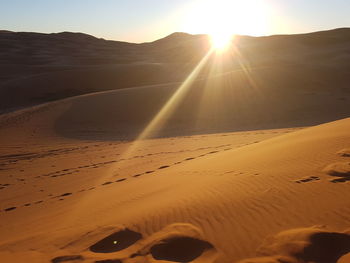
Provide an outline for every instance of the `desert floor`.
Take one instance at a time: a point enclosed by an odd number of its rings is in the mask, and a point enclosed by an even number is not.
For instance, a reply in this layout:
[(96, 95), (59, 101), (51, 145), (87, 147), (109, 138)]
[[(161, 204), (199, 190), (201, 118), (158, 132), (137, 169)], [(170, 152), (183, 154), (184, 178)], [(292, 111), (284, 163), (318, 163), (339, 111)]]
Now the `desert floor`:
[(2, 119), (4, 124), (1, 130), (0, 183), (0, 255), (3, 262), (170, 262), (263, 262), (293, 262), (342, 263), (349, 262), (350, 242), (350, 118), (313, 127), (264, 130), (173, 137), (136, 141), (99, 141), (68, 139), (55, 134), (49, 126), (45, 128), (39, 125), (44, 115), (55, 113), (35, 112), (35, 117), (22, 115), (9, 121)]

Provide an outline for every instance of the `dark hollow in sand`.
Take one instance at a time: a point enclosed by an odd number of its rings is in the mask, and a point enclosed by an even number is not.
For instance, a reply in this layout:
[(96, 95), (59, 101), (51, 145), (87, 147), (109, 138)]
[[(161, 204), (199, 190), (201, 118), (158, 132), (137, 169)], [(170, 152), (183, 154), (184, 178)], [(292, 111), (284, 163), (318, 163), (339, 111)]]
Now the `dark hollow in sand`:
[(60, 256), (52, 259), (51, 262), (54, 263), (68, 262), (77, 261), (81, 261), (85, 259), (80, 255), (70, 255), (68, 256)]
[(94, 262), (96, 263), (122, 263), (122, 261), (115, 259), (108, 259), (106, 260), (100, 260)]
[(112, 234), (108, 236), (96, 243), (90, 247), (90, 251), (97, 253), (110, 253), (122, 250), (132, 245), (136, 242), (142, 238), (142, 236), (140, 233), (132, 231), (128, 229), (126, 229)]
[(213, 248), (211, 244), (205, 241), (189, 237), (175, 237), (177, 238), (172, 238), (164, 240), (159, 244), (153, 246), (150, 251), (154, 259), (159, 260), (163, 260), (177, 262), (190, 262), (199, 257), (205, 250)]
[(303, 260), (307, 262), (324, 263), (336, 263), (340, 257), (350, 252), (350, 235), (341, 233), (317, 233), (310, 237), (310, 245), (305, 248), (303, 252), (296, 255), (297, 258)]

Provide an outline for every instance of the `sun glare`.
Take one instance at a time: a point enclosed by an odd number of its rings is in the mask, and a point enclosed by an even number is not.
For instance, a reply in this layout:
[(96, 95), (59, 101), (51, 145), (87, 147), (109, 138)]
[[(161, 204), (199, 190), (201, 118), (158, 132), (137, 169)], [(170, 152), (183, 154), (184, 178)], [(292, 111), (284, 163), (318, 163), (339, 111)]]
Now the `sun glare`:
[(263, 35), (268, 32), (268, 28), (267, 24), (269, 11), (267, 6), (263, 0), (195, 0), (191, 5), (188, 10), (184, 24), (184, 31), (195, 34), (202, 33), (210, 35), (213, 47), (217, 50), (225, 50), (231, 42), (233, 36), (238, 34), (245, 35)]
[(217, 33), (212, 33), (210, 36), (212, 47), (216, 50), (220, 52), (224, 51), (230, 46), (232, 39), (233, 36), (228, 32), (219, 32)]

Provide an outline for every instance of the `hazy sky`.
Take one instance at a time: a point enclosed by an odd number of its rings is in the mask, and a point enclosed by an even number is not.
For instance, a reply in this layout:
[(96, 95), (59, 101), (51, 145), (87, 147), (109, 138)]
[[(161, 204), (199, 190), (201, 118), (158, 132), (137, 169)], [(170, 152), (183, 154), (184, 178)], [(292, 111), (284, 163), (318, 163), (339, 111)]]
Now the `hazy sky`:
[[(350, 27), (350, 0), (231, 0), (82, 0), (0, 0), (0, 29), (16, 31), (51, 32), (71, 31), (76, 32), (82, 32), (108, 39), (121, 40), (133, 42), (142, 42), (155, 40), (177, 31), (193, 33), (209, 33), (209, 27), (217, 27), (216, 21), (224, 16), (220, 10), (224, 10), (225, 14), (230, 20), (229, 30), (233, 33), (259, 35), (266, 35), (282, 33), (296, 33), (343, 27)], [(220, 1), (225, 1), (230, 4), (220, 9), (215, 9), (212, 5), (220, 5)]]

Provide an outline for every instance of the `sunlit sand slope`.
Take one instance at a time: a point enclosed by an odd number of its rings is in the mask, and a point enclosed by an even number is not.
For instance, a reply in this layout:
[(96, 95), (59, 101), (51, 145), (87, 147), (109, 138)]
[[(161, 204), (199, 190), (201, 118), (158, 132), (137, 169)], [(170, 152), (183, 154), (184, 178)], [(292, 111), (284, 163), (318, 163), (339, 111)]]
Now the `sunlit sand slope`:
[[(155, 262), (225, 262), (291, 262), (342, 263), (347, 262), (349, 250), (350, 188), (349, 179), (350, 118), (296, 131), (280, 136), (285, 130), (277, 130), (190, 136), (142, 141), (127, 160), (122, 154), (130, 148), (130, 143), (117, 141), (96, 143), (61, 138), (53, 132), (50, 145), (33, 135), (27, 151), (16, 149), (16, 141), (7, 140), (6, 153), (2, 156), (1, 177), (1, 226), (0, 255), (7, 262), (120, 262), (124, 263)], [(7, 124), (1, 132), (12, 132), (12, 137), (22, 129)], [(34, 118), (26, 122), (36, 121), (40, 122), (40, 118)]]

